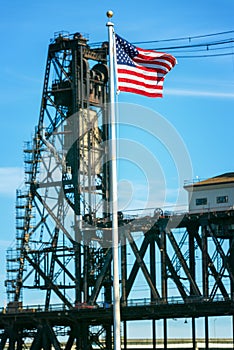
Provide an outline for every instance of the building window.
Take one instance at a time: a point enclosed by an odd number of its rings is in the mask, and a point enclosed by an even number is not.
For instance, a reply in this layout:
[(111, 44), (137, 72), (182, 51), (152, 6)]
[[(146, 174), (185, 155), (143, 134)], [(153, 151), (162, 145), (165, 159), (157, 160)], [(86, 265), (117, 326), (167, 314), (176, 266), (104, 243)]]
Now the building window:
[(207, 203), (207, 198), (197, 198), (196, 201), (196, 205), (206, 205)]
[(216, 198), (216, 203), (220, 203), (218, 204), (223, 203), (227, 203), (228, 201), (228, 196), (219, 196), (217, 197)]

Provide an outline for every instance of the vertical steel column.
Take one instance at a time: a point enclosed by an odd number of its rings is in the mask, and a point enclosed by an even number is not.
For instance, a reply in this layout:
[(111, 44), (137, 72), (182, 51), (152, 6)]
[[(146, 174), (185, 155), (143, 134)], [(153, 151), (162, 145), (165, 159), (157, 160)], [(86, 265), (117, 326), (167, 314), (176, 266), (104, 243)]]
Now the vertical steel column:
[(167, 350), (167, 319), (164, 318), (163, 321), (164, 327), (163, 332), (164, 330), (164, 350)]
[[(111, 263), (107, 270), (105, 274), (104, 287), (104, 301), (107, 307), (109, 308), (112, 303), (112, 282)], [(106, 324), (105, 323), (106, 336), (105, 341), (106, 345), (106, 349), (112, 349), (112, 324), (110, 323)]]
[(82, 336), (82, 350), (87, 350), (91, 348), (90, 344), (89, 343), (89, 325), (88, 327), (87, 323), (84, 323), (81, 328)]
[(52, 348), (51, 344), (52, 345), (48, 335), (48, 330), (46, 326), (47, 325), (44, 325), (42, 331), (42, 348), (45, 350), (49, 350)]
[(234, 314), (232, 317), (232, 335), (233, 349), (234, 347)]
[(124, 337), (124, 350), (127, 350), (127, 321), (123, 321), (123, 331), (124, 335), (123, 333)]
[[(167, 300), (167, 281), (166, 262), (166, 234), (164, 230), (161, 230), (161, 249), (160, 247), (161, 255), (161, 275), (162, 293), (162, 297), (164, 302), (168, 301)], [(167, 319), (164, 318), (163, 320), (163, 324), (164, 328), (163, 327), (164, 335), (164, 350), (168, 349), (167, 348)]]
[(86, 241), (84, 241), (84, 249), (83, 247), (84, 252), (83, 271), (83, 290), (84, 296), (83, 300), (85, 303), (87, 302), (89, 297), (88, 292), (89, 287), (88, 278), (88, 263), (90, 258), (89, 255), (89, 251), (88, 242)]
[(166, 234), (164, 230), (161, 230), (161, 244), (160, 248), (161, 256), (161, 283), (162, 297), (164, 302), (166, 302), (167, 298), (167, 282), (166, 263)]
[(153, 350), (157, 349), (156, 348), (156, 321), (154, 318), (152, 321), (152, 331), (153, 343), (152, 341), (153, 345)]
[[(189, 265), (190, 273), (194, 281), (195, 281), (196, 278), (195, 273), (195, 247), (194, 230), (197, 230), (197, 228), (193, 227), (188, 227), (187, 230), (188, 230), (189, 240)], [(192, 338), (193, 350), (196, 350), (196, 324), (195, 319), (196, 318), (192, 317)], [(191, 285), (190, 286), (190, 296), (193, 291), (193, 289)]]
[(202, 226), (202, 271), (203, 289), (203, 297), (207, 298), (208, 296), (209, 291), (208, 290), (208, 268), (207, 249), (207, 231), (206, 226)]
[[(207, 298), (209, 294), (208, 287), (208, 268), (207, 249), (207, 230), (206, 226), (202, 226), (202, 269), (203, 289), (203, 297), (206, 298)], [(206, 315), (205, 320), (205, 348), (208, 349), (209, 347), (209, 331), (208, 326), (209, 326), (208, 322), (208, 318)]]
[(121, 283), (122, 281), (121, 286), (122, 291), (121, 302), (123, 306), (126, 306), (127, 298), (126, 286), (127, 276), (127, 256), (126, 241), (126, 237), (122, 228), (122, 230), (118, 229), (120, 230), (121, 238)]
[(103, 111), (103, 127), (102, 125), (103, 131), (103, 142), (105, 146), (103, 158), (103, 177), (102, 184), (103, 188), (102, 190), (103, 202), (103, 216), (104, 218), (109, 216), (110, 214), (110, 163), (108, 157), (108, 142), (109, 138), (108, 117), (107, 109), (106, 107)]
[(111, 350), (112, 348), (112, 331), (111, 324), (109, 324), (105, 326), (106, 332), (106, 340), (105, 338), (106, 345), (106, 349)]
[(8, 349), (11, 350), (15, 350), (15, 345), (16, 339), (14, 329), (13, 329), (14, 327), (9, 328), (11, 327), (8, 328), (9, 340), (9, 344)]
[(80, 303), (81, 301), (81, 243), (80, 245), (81, 239), (81, 234), (78, 226), (79, 224), (76, 215), (75, 216), (75, 236), (76, 242), (74, 242), (74, 253), (75, 257), (74, 261), (75, 265), (75, 275), (76, 279), (75, 290), (75, 303)]
[(209, 323), (208, 316), (205, 316), (205, 348), (206, 350), (209, 349)]
[[(80, 126), (80, 116), (77, 114), (76, 118), (73, 118), (74, 124), (73, 129), (75, 133), (75, 139), (76, 143), (73, 148), (72, 156), (73, 160), (73, 165), (72, 174), (74, 190), (74, 207), (76, 216), (81, 214), (80, 201), (80, 191), (78, 183), (79, 183), (80, 153), (79, 155), (80, 144), (79, 140)], [(73, 47), (72, 50), (72, 92), (73, 96), (72, 107), (72, 114), (79, 112), (81, 94), (80, 90), (79, 82), (81, 77), (81, 73), (78, 69), (78, 51), (77, 47)]]
[[(151, 238), (150, 243), (150, 274), (152, 282), (154, 286), (155, 288), (156, 286), (156, 264), (155, 247), (155, 242), (153, 238)], [(151, 301), (154, 301), (153, 295), (151, 290)]]
[[(106, 278), (104, 286), (104, 300), (106, 304), (106, 307), (109, 307), (112, 303), (112, 280), (111, 269), (111, 265), (110, 265), (107, 270), (106, 274)], [(105, 338), (106, 344), (106, 349), (112, 349), (112, 325), (113, 324), (109, 323), (105, 325), (106, 335), (106, 340)]]
[[(230, 248), (230, 256), (229, 260), (230, 258), (229, 265), (230, 265), (232, 274), (234, 275), (234, 238), (232, 237), (229, 242)], [(234, 302), (234, 284), (232, 279), (230, 277), (231, 293), (231, 298)]]
[(82, 332), (82, 328), (80, 324), (81, 323), (77, 324), (76, 331), (77, 332), (76, 335), (75, 349), (78, 350), (84, 350), (86, 349), (82, 349), (82, 336), (81, 338)]
[[(81, 238), (82, 240), (80, 229), (80, 196), (78, 183), (79, 181), (79, 162), (80, 164), (79, 155), (79, 147), (80, 149), (79, 140), (79, 134), (80, 118), (73, 118), (74, 123), (73, 127), (73, 131), (75, 134), (75, 139), (76, 143), (73, 148), (73, 169), (72, 178), (74, 179), (73, 183), (74, 189), (74, 206), (75, 214), (74, 212), (75, 222), (75, 233), (76, 243), (74, 244), (75, 252), (75, 274), (76, 278), (75, 295), (75, 303), (81, 302), (81, 243)], [(72, 105), (72, 114), (78, 112), (79, 108), (80, 95), (80, 91), (78, 83), (80, 79), (80, 73), (78, 69), (78, 47), (73, 45), (72, 50), (72, 98), (73, 96)]]
[(21, 331), (20, 334), (18, 332), (17, 344), (17, 348), (15, 349), (19, 350), (22, 350), (23, 348), (23, 341), (21, 335), (20, 337)]
[[(150, 244), (150, 273), (153, 285), (156, 287), (156, 256), (155, 243), (154, 236), (151, 235)], [(156, 322), (154, 318), (152, 321), (152, 336), (153, 350), (156, 349)], [(154, 298), (152, 292), (151, 293), (151, 301), (154, 301)]]
[(196, 350), (197, 349), (196, 344), (196, 324), (195, 319), (196, 318), (192, 317), (192, 338), (193, 350)]
[[(190, 273), (194, 281), (195, 281), (195, 242), (194, 238), (193, 229), (196, 229), (194, 228), (188, 228), (189, 242), (189, 267)], [(191, 285), (190, 286), (190, 295), (193, 291), (193, 289)]]

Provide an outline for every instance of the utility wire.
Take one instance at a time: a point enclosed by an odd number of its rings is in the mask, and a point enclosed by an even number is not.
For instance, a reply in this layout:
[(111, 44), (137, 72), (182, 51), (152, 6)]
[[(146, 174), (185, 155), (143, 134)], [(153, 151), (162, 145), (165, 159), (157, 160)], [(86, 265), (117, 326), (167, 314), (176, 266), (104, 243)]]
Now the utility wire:
[(211, 36), (224, 35), (234, 33), (234, 30), (232, 30), (230, 31), (220, 32), (216, 33), (201, 35), (187, 37), (175, 38), (168, 39), (164, 39), (149, 41), (134, 42), (133, 44), (144, 44), (155, 43), (162, 42), (175, 41), (188, 40), (189, 42), (194, 39), (210, 37)]
[(177, 56), (179, 55), (175, 56), (178, 58), (203, 58), (210, 57), (225, 56), (230, 56), (234, 54), (231, 52), (229, 53), (218, 54), (202, 55), (185, 55), (179, 56), (181, 55)]
[[(175, 38), (167, 39), (161, 39), (157, 40), (145, 41), (133, 42), (134, 45), (143, 44), (149, 44), (163, 42), (177, 41), (188, 40), (189, 42), (194, 39), (204, 38), (213, 36), (224, 35), (234, 33), (234, 29), (230, 31), (221, 32), (213, 33), (209, 34), (192, 36), (186, 37)], [(91, 43), (90, 46), (94, 47), (95, 46), (99, 46), (104, 42), (93, 42), (95, 43)]]
[(208, 51), (212, 51), (229, 50), (234, 48), (234, 46), (224, 46), (226, 47), (210, 48), (211, 47), (205, 48), (205, 47), (200, 49), (198, 48), (199, 49), (185, 50), (181, 50), (180, 53), (194, 53), (194, 52), (196, 53)]
[[(210, 37), (226, 35), (229, 34), (234, 33), (234, 30), (229, 30), (231, 31), (220, 32), (202, 35), (198, 35), (189, 37), (174, 38), (168, 39), (156, 40), (136, 42), (133, 42), (134, 45), (142, 45), (155, 43), (168, 42), (180, 41), (184, 40), (188, 40), (190, 44), (184, 45), (171, 46), (163, 47), (147, 47), (146, 49), (161, 51), (168, 51), (176, 54), (176, 57), (181, 58), (196, 58), (211, 57), (226, 56), (233, 55), (233, 49), (232, 51), (233, 46), (224, 46), (222, 45), (233, 44), (234, 40), (233, 38), (224, 39), (216, 41), (204, 42), (191, 44), (191, 40), (201, 39)], [(210, 50), (217, 51), (222, 49), (223, 50), (232, 50), (226, 53), (208, 54), (202, 54), (202, 53)], [(184, 51), (184, 53), (197, 52), (202, 52), (199, 55), (182, 55), (178, 56), (179, 50), (180, 52)], [(100, 45), (100, 41), (99, 43), (95, 43), (91, 44), (92, 47)], [(198, 50), (190, 50), (194, 48)]]
[[(195, 45), (193, 45), (185, 47), (177, 47), (178, 51), (176, 50), (171, 50), (168, 48), (162, 48), (163, 51), (168, 51), (176, 55), (177, 58), (197, 58), (226, 56), (230, 56), (233, 55), (233, 45), (234, 41), (233, 39), (225, 42), (215, 43), (210, 43)], [(178, 53), (181, 53), (184, 52), (184, 55), (178, 55)], [(224, 44), (231, 44), (229, 45), (221, 46)], [(220, 53), (220, 50), (224, 51), (222, 52), (224, 53)], [(161, 48), (159, 49), (155, 49), (157, 50), (161, 50)], [(206, 52), (207, 54), (204, 53)], [(210, 52), (209, 54), (207, 53)], [(216, 52), (218, 53), (213, 53)]]
[(205, 48), (212, 46), (216, 46), (225, 44), (229, 44), (234, 42), (234, 39), (228, 39), (224, 41), (215, 42), (211, 42), (198, 44), (189, 45), (175, 46), (165, 47), (155, 48), (151, 48), (149, 49), (156, 50), (174, 50), (187, 48), (202, 47), (207, 47)]

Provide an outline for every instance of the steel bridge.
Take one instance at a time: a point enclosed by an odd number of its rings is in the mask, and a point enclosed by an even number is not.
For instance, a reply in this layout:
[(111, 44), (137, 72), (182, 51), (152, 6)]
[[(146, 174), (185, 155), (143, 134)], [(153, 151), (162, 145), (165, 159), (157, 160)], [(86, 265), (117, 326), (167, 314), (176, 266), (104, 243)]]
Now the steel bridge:
[[(23, 349), (25, 344), (29, 342), (32, 349), (70, 349), (75, 345), (77, 349), (112, 349), (113, 305), (112, 292), (113, 284), (112, 273), (111, 220), (109, 193), (110, 186), (109, 179), (108, 77), (107, 58), (108, 46), (105, 42), (99, 48), (90, 48), (85, 38), (79, 32), (69, 36), (60, 32), (49, 45), (39, 119), (33, 139), (25, 144), (25, 187), (17, 191), (16, 214), (16, 244), (7, 253), (7, 275), (6, 284), (8, 299), (8, 306), (2, 309), (0, 315), (1, 342), (0, 349)], [(123, 212), (118, 212), (120, 268), (121, 313), (123, 348), (127, 350), (128, 326), (132, 321), (150, 320), (152, 329), (152, 348), (157, 349), (156, 321), (163, 320), (164, 330), (164, 350), (168, 345), (168, 320), (175, 318), (192, 318), (192, 347), (196, 350), (196, 318), (205, 318), (205, 347), (209, 349), (209, 317), (229, 316), (234, 335), (233, 317), (234, 313), (234, 210), (194, 214), (184, 213), (166, 213), (157, 208), (146, 215), (129, 216)], [(144, 286), (140, 293), (135, 290), (138, 282)]]

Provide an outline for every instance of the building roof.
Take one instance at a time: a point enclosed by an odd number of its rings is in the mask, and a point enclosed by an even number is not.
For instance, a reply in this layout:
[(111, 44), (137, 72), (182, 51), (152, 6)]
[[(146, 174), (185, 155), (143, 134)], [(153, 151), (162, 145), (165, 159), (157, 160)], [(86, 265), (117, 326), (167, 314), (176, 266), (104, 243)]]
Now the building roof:
[(186, 188), (191, 187), (196, 187), (203, 186), (216, 185), (223, 184), (234, 183), (234, 172), (228, 172), (230, 173), (225, 173), (208, 179), (194, 182), (186, 184), (185, 185), (184, 187)]

